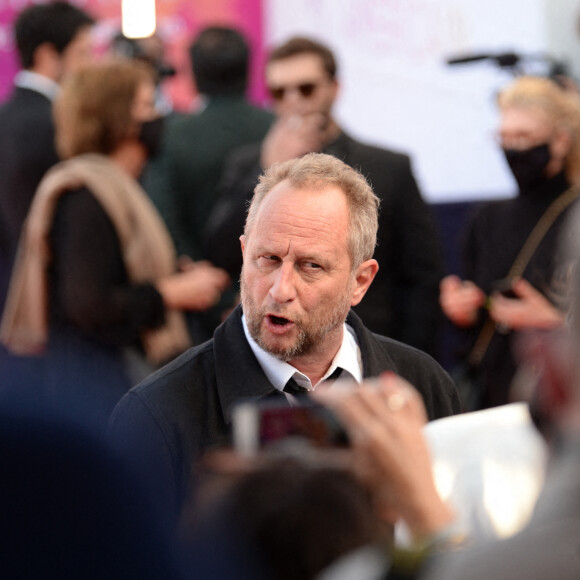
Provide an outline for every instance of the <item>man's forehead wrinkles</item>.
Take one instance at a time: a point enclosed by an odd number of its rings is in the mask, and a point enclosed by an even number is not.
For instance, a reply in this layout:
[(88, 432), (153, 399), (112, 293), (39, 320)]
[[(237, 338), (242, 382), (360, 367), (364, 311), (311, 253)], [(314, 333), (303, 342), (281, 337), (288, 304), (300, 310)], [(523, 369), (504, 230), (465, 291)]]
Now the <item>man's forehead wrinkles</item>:
[(291, 208), (282, 210), (275, 218), (282, 224), (291, 227), (299, 229), (306, 229), (310, 228), (315, 229), (320, 229), (324, 231), (329, 227), (336, 224), (337, 221), (334, 216), (313, 213), (309, 216), (306, 215), (293, 205)]

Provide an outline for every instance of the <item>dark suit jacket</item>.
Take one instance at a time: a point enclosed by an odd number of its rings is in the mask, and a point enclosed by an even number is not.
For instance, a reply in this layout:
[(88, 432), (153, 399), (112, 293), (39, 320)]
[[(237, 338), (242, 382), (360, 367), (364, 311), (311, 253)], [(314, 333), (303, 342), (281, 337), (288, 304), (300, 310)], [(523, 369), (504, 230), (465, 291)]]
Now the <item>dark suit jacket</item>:
[[(375, 193), (381, 200), (379, 220), (378, 243), (375, 253), (380, 269), (362, 302), (355, 309), (369, 328), (375, 332), (412, 345), (431, 354), (435, 353), (440, 311), (438, 303), (438, 285), (443, 273), (442, 255), (433, 216), (421, 196), (412, 173), (409, 156), (358, 142), (343, 132), (338, 139), (326, 147), (323, 152), (333, 155), (359, 171), (368, 179)], [(260, 165), (260, 145), (252, 145), (241, 149), (231, 155), (225, 167), (220, 188), (220, 200), (209, 219), (206, 231), (206, 251), (210, 260), (229, 271), (233, 280), (238, 280), (241, 264), (241, 253), (238, 239), (243, 230), (247, 205), (262, 171)]]
[(50, 101), (43, 95), (33, 90), (16, 87), (10, 99), (0, 107), (0, 312), (4, 302), (7, 284), (23, 222), (27, 214), (32, 198), (41, 179), (47, 170), (58, 161), (54, 140), (54, 130)]
[[(190, 492), (191, 473), (195, 460), (202, 451), (229, 443), (232, 405), (242, 399), (258, 399), (275, 392), (256, 359), (244, 335), (241, 319), (242, 309), (238, 307), (216, 331), (212, 340), (190, 350), (131, 390), (116, 407), (110, 422), (110, 432), (117, 445), (125, 447), (130, 457), (137, 462), (142, 477), (151, 481), (155, 498), (169, 509), (177, 512)], [(361, 351), (364, 377), (378, 376), (382, 371), (391, 370), (405, 378), (418, 389), (423, 397), (430, 420), (460, 412), (459, 400), (453, 383), (439, 365), (426, 354), (390, 339), (372, 334), (352, 311), (347, 321), (355, 330)]]
[(187, 255), (197, 260), (204, 257), (200, 242), (201, 234), (211, 210), (216, 201), (216, 192), (225, 159), (235, 149), (247, 144), (260, 142), (266, 134), (273, 119), (272, 114), (249, 104), (244, 98), (235, 96), (210, 98), (206, 108), (199, 113), (188, 115), (179, 115), (169, 120), (164, 136), (162, 154), (149, 165), (143, 179), (145, 189), (157, 207), (169, 228), (179, 253)]

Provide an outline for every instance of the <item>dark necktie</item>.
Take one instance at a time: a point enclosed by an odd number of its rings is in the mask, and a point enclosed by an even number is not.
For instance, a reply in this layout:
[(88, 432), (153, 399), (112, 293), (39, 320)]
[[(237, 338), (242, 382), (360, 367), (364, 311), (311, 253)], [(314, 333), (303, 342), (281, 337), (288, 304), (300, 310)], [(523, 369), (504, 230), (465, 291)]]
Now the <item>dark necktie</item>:
[(308, 393), (307, 389), (298, 385), (294, 379), (290, 378), (286, 384), (284, 388), (284, 392), (289, 393), (295, 396), (302, 396)]
[[(283, 391), (289, 393), (295, 396), (300, 396), (305, 395), (309, 392), (307, 389), (298, 385), (294, 379), (290, 378), (286, 384)], [(324, 382), (329, 381), (334, 381), (341, 374), (342, 370), (340, 367), (337, 367), (330, 376), (326, 378)]]

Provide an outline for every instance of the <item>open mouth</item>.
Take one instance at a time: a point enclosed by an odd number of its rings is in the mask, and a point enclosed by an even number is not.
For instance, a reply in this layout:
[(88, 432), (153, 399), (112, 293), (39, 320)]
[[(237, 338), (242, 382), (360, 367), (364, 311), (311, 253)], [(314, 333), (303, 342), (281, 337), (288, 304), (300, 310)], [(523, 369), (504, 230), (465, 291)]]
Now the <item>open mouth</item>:
[(289, 320), (285, 318), (272, 315), (269, 315), (269, 318), (272, 323), (273, 324), (277, 326), (284, 326), (290, 323), (290, 320)]

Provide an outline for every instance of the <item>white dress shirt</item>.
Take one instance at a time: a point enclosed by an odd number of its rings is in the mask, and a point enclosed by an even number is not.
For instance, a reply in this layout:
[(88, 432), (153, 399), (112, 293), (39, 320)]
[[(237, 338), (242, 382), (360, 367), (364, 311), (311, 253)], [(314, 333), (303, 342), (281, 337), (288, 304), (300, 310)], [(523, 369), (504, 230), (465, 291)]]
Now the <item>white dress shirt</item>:
[(43, 75), (27, 70), (21, 70), (16, 75), (14, 79), (14, 85), (20, 88), (26, 88), (37, 92), (45, 96), (51, 103), (56, 97), (60, 90), (60, 86), (53, 80)]
[[(317, 384), (313, 385), (307, 376), (288, 363), (281, 360), (261, 348), (251, 336), (248, 329), (245, 316), (241, 316), (244, 332), (252, 350), (268, 379), (277, 390), (282, 391), (290, 378), (294, 378), (297, 384), (309, 391), (313, 390), (331, 375), (338, 367), (342, 369), (339, 379), (347, 378), (354, 379), (359, 385), (362, 381), (362, 360), (359, 346), (353, 329), (344, 322), (344, 327), (342, 343), (327, 372)], [(285, 393), (286, 397), (291, 401), (295, 400), (292, 395)]]

